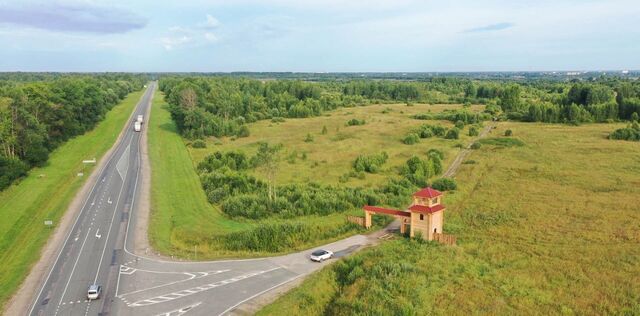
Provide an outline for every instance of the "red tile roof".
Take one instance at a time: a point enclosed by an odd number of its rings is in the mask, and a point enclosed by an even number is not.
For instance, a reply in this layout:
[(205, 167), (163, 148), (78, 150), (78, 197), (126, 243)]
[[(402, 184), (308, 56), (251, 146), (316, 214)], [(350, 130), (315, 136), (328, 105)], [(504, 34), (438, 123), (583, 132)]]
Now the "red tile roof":
[(442, 195), (442, 193), (430, 187), (426, 187), (428, 188), (423, 188), (423, 189), (413, 194), (415, 195), (412, 196), (428, 198), (433, 198)]
[(431, 207), (427, 206), (419, 205), (413, 205), (409, 207), (410, 212), (425, 213), (434, 213), (445, 209), (446, 208), (442, 205), (435, 205)]
[(381, 213), (390, 215), (399, 216), (410, 217), (410, 213), (408, 212), (397, 210), (389, 209), (378, 207), (366, 205), (363, 208), (364, 210), (377, 213)]

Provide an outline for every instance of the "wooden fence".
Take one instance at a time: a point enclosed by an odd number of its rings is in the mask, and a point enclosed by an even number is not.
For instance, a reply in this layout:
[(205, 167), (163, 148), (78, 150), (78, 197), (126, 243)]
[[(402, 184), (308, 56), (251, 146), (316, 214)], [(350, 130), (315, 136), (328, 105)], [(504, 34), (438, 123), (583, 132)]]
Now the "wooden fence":
[(348, 215), (347, 216), (347, 221), (351, 222), (364, 227), (365, 225), (365, 218), (363, 217)]
[(434, 236), (434, 240), (446, 245), (456, 245), (456, 236), (452, 235), (439, 233), (435, 233)]

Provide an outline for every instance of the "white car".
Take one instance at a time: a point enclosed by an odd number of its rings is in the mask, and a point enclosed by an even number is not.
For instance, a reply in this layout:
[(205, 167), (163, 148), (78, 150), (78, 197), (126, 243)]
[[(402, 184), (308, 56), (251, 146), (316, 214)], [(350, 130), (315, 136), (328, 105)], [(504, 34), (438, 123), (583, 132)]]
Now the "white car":
[(330, 251), (320, 249), (313, 252), (310, 256), (310, 258), (312, 261), (321, 262), (325, 260), (329, 259), (333, 257), (334, 253)]
[(95, 300), (99, 298), (102, 289), (100, 285), (99, 285), (94, 284), (89, 286), (87, 294), (87, 298), (90, 300)]

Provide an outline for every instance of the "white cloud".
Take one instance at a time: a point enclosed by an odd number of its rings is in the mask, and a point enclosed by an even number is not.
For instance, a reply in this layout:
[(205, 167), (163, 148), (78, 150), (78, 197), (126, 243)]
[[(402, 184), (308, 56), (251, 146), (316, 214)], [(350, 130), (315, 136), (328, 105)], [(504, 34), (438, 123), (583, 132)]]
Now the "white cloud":
[(172, 50), (179, 47), (192, 42), (193, 38), (189, 36), (185, 35), (181, 36), (175, 37), (165, 37), (161, 38), (161, 42), (165, 49), (168, 50)]
[(216, 18), (207, 13), (205, 21), (196, 25), (186, 26), (175, 25), (168, 28), (168, 35), (160, 38), (160, 42), (166, 50), (172, 50), (187, 46), (193, 47), (196, 46), (202, 46), (208, 43), (215, 43), (219, 41), (219, 37), (211, 31), (220, 26), (220, 22)]
[(202, 23), (199, 25), (201, 28), (208, 29), (212, 29), (217, 28), (221, 24), (218, 19), (209, 14), (208, 13), (206, 16), (206, 21)]
[(218, 37), (214, 34), (210, 32), (206, 32), (205, 34), (204, 32), (204, 38), (209, 42), (216, 42), (218, 41)]

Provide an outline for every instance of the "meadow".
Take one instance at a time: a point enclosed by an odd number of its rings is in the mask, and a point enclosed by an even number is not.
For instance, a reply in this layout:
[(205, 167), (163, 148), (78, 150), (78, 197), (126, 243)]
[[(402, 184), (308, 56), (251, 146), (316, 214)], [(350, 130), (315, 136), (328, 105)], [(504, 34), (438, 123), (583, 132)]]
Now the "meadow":
[[(447, 140), (435, 137), (422, 140), (416, 145), (404, 145), (401, 140), (407, 132), (426, 122), (410, 118), (414, 114), (463, 108), (458, 105), (390, 104), (338, 109), (322, 116), (302, 119), (266, 120), (248, 124), (250, 135), (246, 137), (206, 138), (206, 148), (199, 148), (179, 135), (160, 91), (154, 100), (149, 128), (149, 147), (152, 172), (152, 204), (149, 234), (152, 245), (163, 254), (189, 258), (254, 257), (275, 255), (309, 248), (365, 231), (360, 227), (346, 224), (346, 214), (361, 215), (361, 209), (351, 209), (328, 215), (308, 215), (289, 218), (269, 218), (256, 220), (228, 217), (221, 210), (219, 205), (209, 203), (196, 171), (197, 165), (213, 152), (239, 151), (253, 156), (261, 142), (284, 145), (277, 165), (276, 184), (316, 182), (326, 185), (356, 187), (375, 187), (386, 182), (389, 176), (397, 176), (399, 167), (413, 155), (425, 155), (429, 149), (441, 149), (445, 154), (445, 164), (454, 158), (460, 149), (455, 145), (467, 142), (469, 137), (465, 134), (458, 140)], [(359, 154), (377, 154), (384, 150), (390, 158), (377, 173), (340, 180), (341, 176), (353, 170), (352, 164)], [(365, 121), (365, 125), (347, 126), (347, 122), (354, 118)], [(255, 240), (274, 238), (270, 245), (258, 244)], [(250, 173), (261, 180), (266, 176), (253, 168)], [(443, 126), (452, 126), (452, 122), (440, 121)], [(379, 227), (389, 219), (378, 219)], [(472, 110), (481, 111), (483, 106), (473, 106)], [(238, 241), (247, 241), (247, 245), (240, 247)]]
[[(472, 152), (456, 175), (458, 190), (445, 196), (446, 207), (444, 232), (458, 236), (457, 246), (450, 247), (398, 238), (340, 261), (312, 275), (301, 285), (262, 310), (258, 315), (276, 315), (284, 309), (292, 315), (359, 315), (487, 314), (640, 315), (640, 227), (639, 199), (640, 193), (640, 148), (634, 142), (614, 141), (606, 138), (611, 131), (624, 125), (620, 123), (575, 126), (550, 124), (501, 122), (479, 149)], [(502, 140), (507, 129), (513, 130), (513, 138), (522, 142)]]
[[(100, 159), (112, 146), (143, 92), (130, 93), (123, 101), (107, 113), (105, 118), (93, 130), (69, 140), (52, 152), (45, 166), (34, 168), (29, 171), (29, 175), (15, 184), (0, 192), (0, 253), (0, 310), (2, 310), (7, 301), (27, 276), (33, 264), (39, 259), (41, 251), (62, 216), (67, 209), (71, 201), (94, 169), (92, 165), (83, 166), (82, 160), (95, 158)], [(47, 227), (43, 224), (45, 220), (52, 220), (55, 227)], [(84, 177), (78, 177), (77, 172), (84, 172)]]

